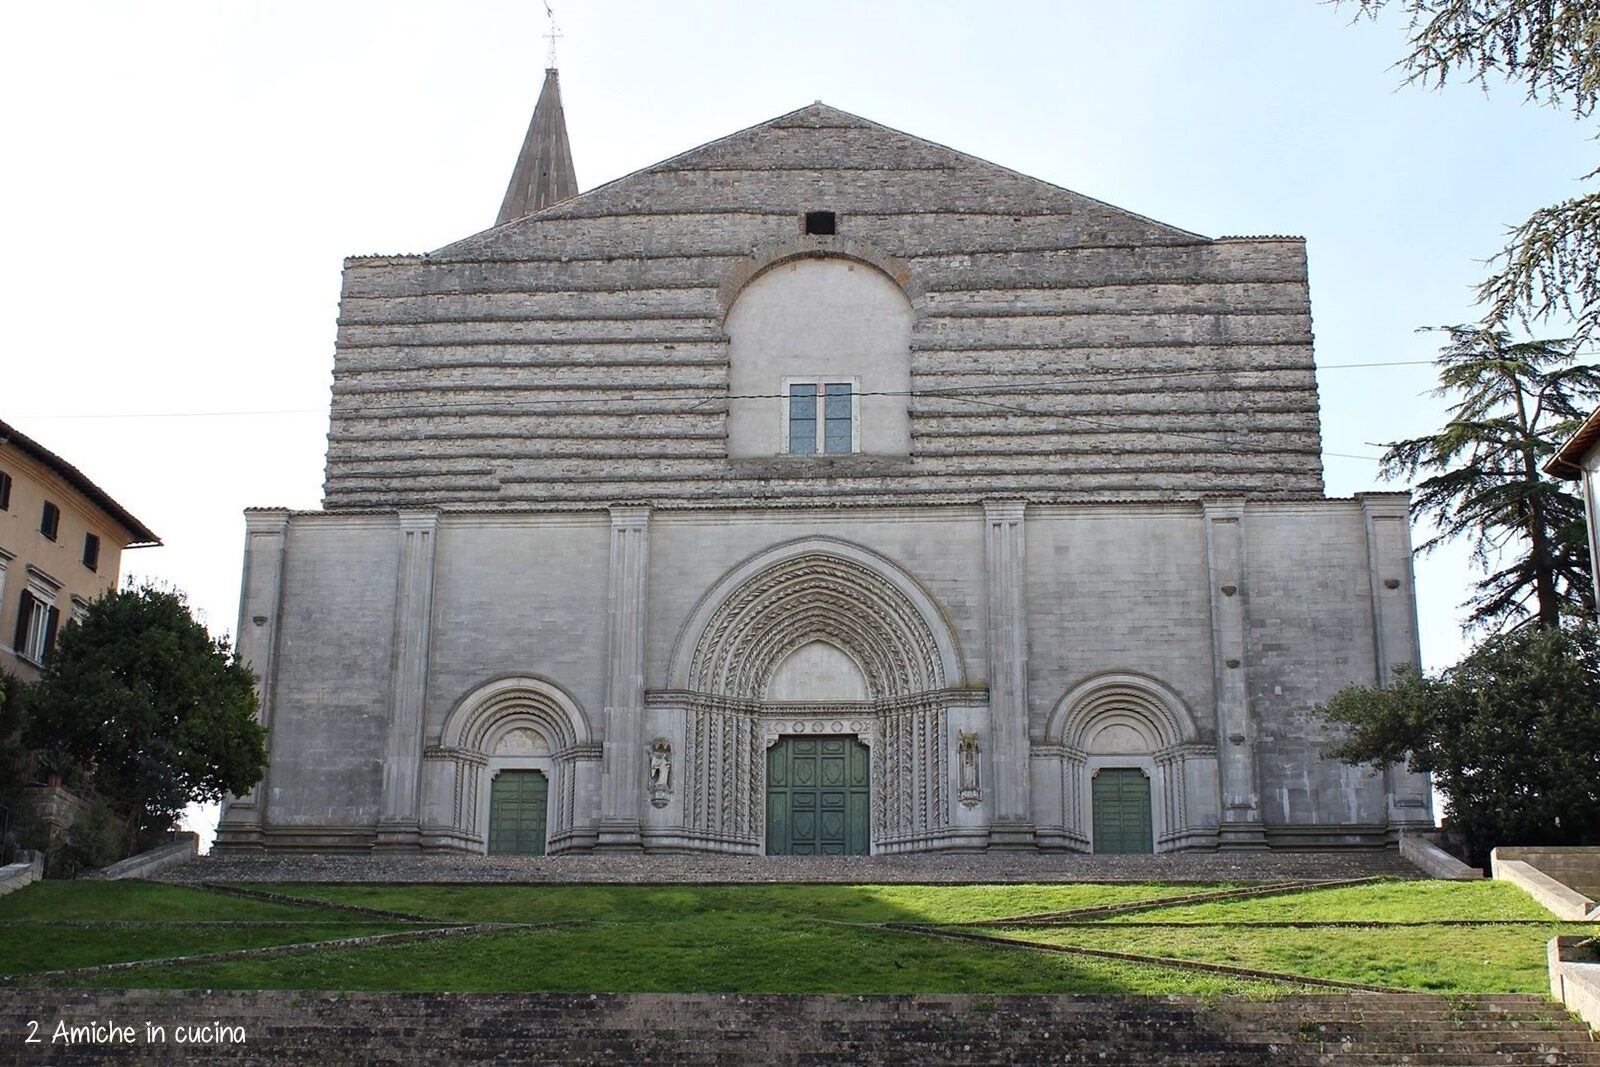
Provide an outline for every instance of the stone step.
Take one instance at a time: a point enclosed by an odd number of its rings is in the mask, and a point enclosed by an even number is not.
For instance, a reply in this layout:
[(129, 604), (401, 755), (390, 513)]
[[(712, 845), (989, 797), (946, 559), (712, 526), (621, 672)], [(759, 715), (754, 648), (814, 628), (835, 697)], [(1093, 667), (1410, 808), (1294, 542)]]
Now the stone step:
[(35, 1046), (15, 1062), (61, 1064), (211, 1063), (270, 1066), (309, 1063), (430, 1067), (441, 1062), (539, 1062), (577, 1064), (763, 1063), (772, 1065), (1017, 1063), (1185, 1065), (1189, 1067), (1245, 1067), (1256, 1064), (1544, 1064), (1600, 1065), (1600, 1045), (1549, 1001), (1534, 996), (1454, 997), (1295, 997), (1269, 1002), (1168, 997), (796, 996), (360, 993), (21, 990), (0, 988), (0, 1034), (22, 1035), (27, 1019), (53, 1020), (186, 1023), (215, 1019), (245, 1028), (246, 1045), (181, 1049), (171, 1044), (116, 1048)]

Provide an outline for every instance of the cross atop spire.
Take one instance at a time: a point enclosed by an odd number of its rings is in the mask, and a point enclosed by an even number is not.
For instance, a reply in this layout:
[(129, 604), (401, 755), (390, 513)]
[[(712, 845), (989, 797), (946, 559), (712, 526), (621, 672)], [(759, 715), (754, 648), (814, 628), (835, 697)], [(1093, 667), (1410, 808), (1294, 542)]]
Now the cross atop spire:
[(500, 225), (540, 210), (577, 194), (578, 189), (560, 96), (557, 68), (552, 65), (545, 72), (545, 79), (496, 223)]
[(547, 62), (547, 69), (556, 69), (557, 63), (556, 40), (563, 36), (560, 32), (554, 18), (553, 10), (549, 2), (545, 2), (545, 7), (550, 26), (550, 32), (544, 36), (550, 41)]

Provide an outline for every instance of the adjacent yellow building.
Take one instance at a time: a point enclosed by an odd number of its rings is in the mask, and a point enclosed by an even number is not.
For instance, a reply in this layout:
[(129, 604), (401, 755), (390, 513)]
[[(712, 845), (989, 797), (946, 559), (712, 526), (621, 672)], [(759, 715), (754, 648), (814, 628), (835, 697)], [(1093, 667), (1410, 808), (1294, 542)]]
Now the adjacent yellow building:
[(160, 545), (159, 538), (71, 463), (0, 420), (0, 668), (27, 680), (35, 679), (63, 624), (79, 617), (93, 598), (116, 585), (122, 549)]

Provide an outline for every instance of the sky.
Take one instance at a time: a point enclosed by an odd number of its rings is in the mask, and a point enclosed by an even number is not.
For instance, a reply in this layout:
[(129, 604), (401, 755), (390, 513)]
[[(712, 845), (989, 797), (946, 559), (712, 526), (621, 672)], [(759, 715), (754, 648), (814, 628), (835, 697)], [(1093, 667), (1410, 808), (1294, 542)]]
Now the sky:
[[(90, 0), (72, 4), (12, 4), (0, 9), (0, 123), (7, 162), (0, 170), (1, 417), (74, 463), (161, 536), (165, 546), (126, 554), (123, 573), (180, 587), (214, 632), (235, 629), (246, 506), (319, 506), (341, 265), (345, 255), (427, 252), (492, 225), (544, 74), (549, 27), (541, 0), (297, 0), (130, 3)], [(1537, 207), (1576, 194), (1595, 161), (1589, 131), (1562, 113), (1526, 103), (1516, 88), (1402, 88), (1403, 19), (1353, 20), (1353, 8), (1306, 0), (1125, 0), (832, 2), (562, 0), (555, 4), (563, 102), (581, 189), (817, 100), (1203, 235), (1295, 234), (1307, 238), (1328, 495), (1404, 487), (1378, 479), (1381, 443), (1430, 432), (1444, 422), (1444, 401), (1428, 395), (1439, 337), (1417, 329), (1476, 319), (1472, 290), (1507, 229)], [(1417, 561), (1420, 638), (1425, 668), (1448, 666), (1469, 646), (1459, 627), (1472, 576), (1465, 551), (1455, 547)]]

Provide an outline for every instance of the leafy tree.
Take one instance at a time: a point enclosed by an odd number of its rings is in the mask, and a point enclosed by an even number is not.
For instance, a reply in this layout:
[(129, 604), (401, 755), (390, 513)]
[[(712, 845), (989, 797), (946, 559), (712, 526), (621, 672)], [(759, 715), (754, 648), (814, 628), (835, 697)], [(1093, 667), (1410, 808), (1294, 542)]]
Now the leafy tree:
[(1594, 609), (1583, 500), (1567, 483), (1542, 475), (1542, 464), (1578, 426), (1587, 410), (1600, 400), (1600, 366), (1573, 363), (1573, 340), (1535, 340), (1513, 343), (1505, 332), (1457, 326), (1446, 328), (1451, 341), (1439, 355), (1440, 396), (1456, 398), (1445, 426), (1435, 434), (1389, 443), (1379, 469), (1384, 478), (1409, 480), (1428, 474), (1413, 490), (1416, 512), (1433, 519), (1437, 533), (1418, 548), (1425, 553), (1452, 539), (1467, 538), (1476, 563), (1489, 574), (1476, 584), (1467, 626), (1497, 629), (1530, 615), (1542, 626), (1557, 626), (1563, 615), (1589, 615)]
[[(45, 856), (45, 875), (52, 878), (75, 878), (83, 871), (105, 867), (125, 855), (121, 839), (122, 824), (105, 799), (91, 795), (87, 808), (80, 811), (64, 832), (52, 836), (47, 833), (38, 842)], [(47, 828), (37, 825), (33, 828), (36, 835)]]
[[(1383, 9), (1397, 8), (1409, 18), (1409, 52), (1401, 62), (1408, 82), (1437, 87), (1457, 76), (1486, 89), (1496, 80), (1522, 85), (1529, 101), (1566, 110), (1581, 120), (1593, 119), (1600, 94), (1600, 0), (1338, 0), (1373, 18)], [(1488, 309), (1484, 322), (1490, 326), (1562, 312), (1577, 322), (1577, 337), (1587, 339), (1600, 325), (1600, 191), (1593, 191), (1537, 210), (1510, 234), (1504, 249), (1491, 260), (1492, 274), (1480, 284), (1479, 299)], [(1600, 178), (1600, 168), (1585, 177)]]
[(131, 838), (168, 829), (188, 802), (218, 800), (225, 793), (243, 793), (261, 778), (265, 764), (264, 731), (255, 718), (258, 707), (250, 669), (231, 654), (227, 638), (215, 638), (193, 617), (180, 593), (148, 586), (108, 592), (92, 603), (81, 623), (64, 628), (40, 681), (29, 690), (27, 736), (33, 748), (61, 750), (89, 772), (92, 787), (129, 826)]
[(1409, 762), (1414, 769), (1431, 772), (1446, 801), (1449, 827), (1462, 837), (1474, 862), (1483, 863), (1496, 845), (1600, 844), (1600, 628), (1585, 624), (1564, 628), (1524, 627), (1489, 639), (1438, 678), (1427, 678), (1411, 667), (1400, 667), (1390, 688), (1349, 686), (1318, 711), (1347, 729), (1347, 740), (1325, 754), (1350, 764)]

